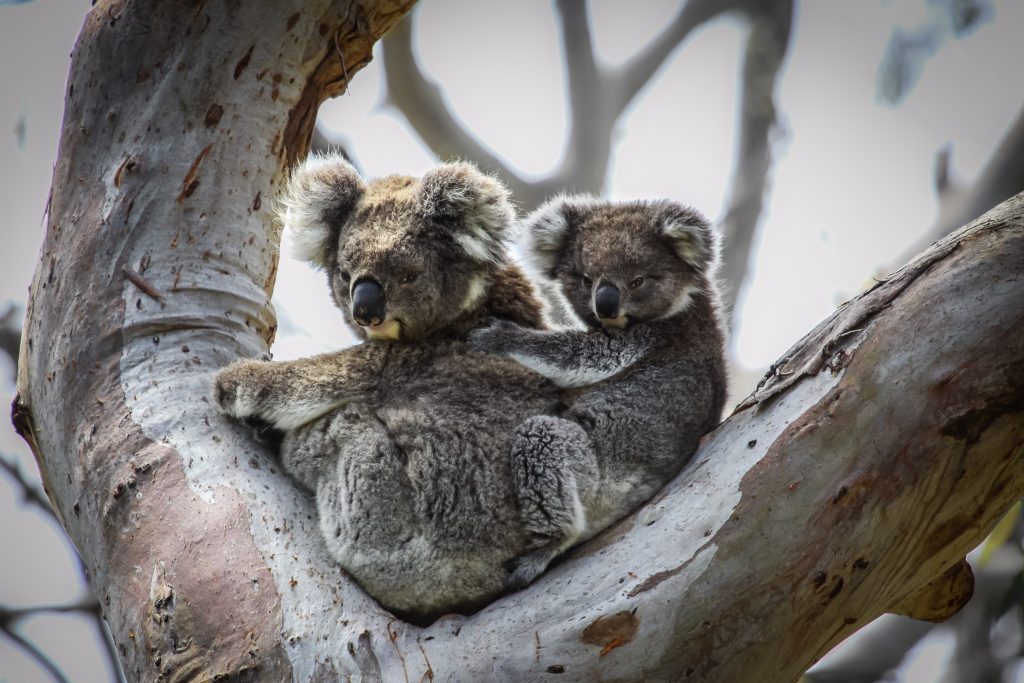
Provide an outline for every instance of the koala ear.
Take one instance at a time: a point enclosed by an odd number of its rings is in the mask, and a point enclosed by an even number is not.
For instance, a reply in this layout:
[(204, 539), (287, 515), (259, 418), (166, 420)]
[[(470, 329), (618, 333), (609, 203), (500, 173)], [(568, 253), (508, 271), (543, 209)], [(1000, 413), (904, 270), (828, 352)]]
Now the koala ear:
[(708, 273), (717, 264), (718, 250), (717, 236), (712, 230), (706, 218), (695, 209), (672, 202), (665, 202), (658, 208), (657, 219), (660, 230), (671, 242), (678, 255), (688, 264), (699, 272)]
[(556, 265), (562, 261), (562, 253), (572, 227), (600, 200), (589, 195), (559, 195), (546, 202), (527, 217), (522, 224), (528, 256), (541, 275), (553, 279)]
[(293, 170), (277, 209), (286, 230), (290, 232), (293, 244), (292, 253), (295, 258), (309, 263), (324, 270), (330, 266), (331, 249), (341, 227), (350, 215), (366, 188), (359, 174), (340, 153), (320, 156), (311, 156)]
[(505, 259), (505, 240), (515, 214), (509, 198), (510, 192), (501, 182), (483, 173), (470, 163), (458, 162), (443, 165), (426, 173), (421, 179), (418, 200), (420, 214), (429, 221), (450, 225), (452, 238), (469, 257), (477, 261), (499, 263)]

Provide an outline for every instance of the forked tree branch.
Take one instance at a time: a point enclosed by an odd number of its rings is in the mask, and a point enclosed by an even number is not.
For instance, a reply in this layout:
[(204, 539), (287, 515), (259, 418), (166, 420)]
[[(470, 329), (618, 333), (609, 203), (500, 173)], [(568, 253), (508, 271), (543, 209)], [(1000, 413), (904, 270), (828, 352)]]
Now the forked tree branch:
[[(93, 11), (75, 51), (49, 224), (27, 314), (15, 423), (36, 454), (48, 493), (84, 558), (131, 680), (257, 676), (261, 680), (504, 680), (705, 681), (792, 681), (829, 647), (885, 610), (944, 617), (966, 600), (969, 578), (959, 561), (1024, 490), (1024, 291), (1018, 286), (1024, 262), (1024, 195), (1014, 198), (848, 305), (797, 345), (743, 409), (707, 438), (692, 464), (645, 507), (576, 552), (525, 591), (508, 595), (472, 616), (449, 616), (424, 629), (398, 621), (369, 598), (328, 558), (310, 501), (245, 431), (219, 417), (206, 400), (213, 371), (238, 357), (264, 354), (274, 329), (269, 300), (277, 256), (274, 225), (255, 197), (272, 197), (290, 160), (308, 145), (316, 103), (343, 84), (331, 36), (338, 31), (350, 74), (372, 41), (408, 6), (376, 3), (241, 6), (230, 12), (209, 3), (183, 24), (172, 7), (141, 1), (121, 7), (114, 23), (108, 5)], [(151, 63), (149, 78), (123, 79), (122, 66)], [(214, 127), (192, 119), (215, 106), (224, 112)], [(173, 69), (185, 58), (210, 69)]]
[(458, 122), (446, 102), (440, 88), (423, 74), (414, 55), (412, 40), (413, 23), (405, 19), (393, 27), (382, 42), (382, 55), (387, 86), (387, 101), (399, 110), (426, 145), (441, 159), (463, 158), (472, 160), (479, 166), (499, 173), (515, 194), (525, 191), (525, 183), (496, 155), (489, 150)]
[(722, 2), (718, 0), (690, 0), (683, 3), (671, 22), (639, 52), (627, 61), (613, 70), (609, 76), (615, 95), (616, 116), (624, 111), (632, 102), (637, 95), (657, 73), (668, 59), (695, 29), (712, 20), (725, 12), (734, 11), (745, 3), (741, 2)]

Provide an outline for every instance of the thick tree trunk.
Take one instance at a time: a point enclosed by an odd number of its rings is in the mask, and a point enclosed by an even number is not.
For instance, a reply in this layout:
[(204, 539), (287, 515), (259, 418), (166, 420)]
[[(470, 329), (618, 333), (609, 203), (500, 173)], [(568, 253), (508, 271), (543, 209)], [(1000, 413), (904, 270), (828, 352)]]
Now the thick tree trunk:
[(348, 78), (369, 61), (373, 44), (411, 6), (414, 0), (235, 2), (110, 1), (100, 3), (89, 13), (73, 55), (59, 155), (54, 172), (46, 234), (26, 319), (15, 421), (35, 451), (48, 494), (81, 554), (110, 624), (127, 676), (133, 680), (206, 679), (253, 670), (256, 680), (333, 678), (330, 661), (347, 651), (321, 635), (329, 633), (343, 597), (348, 610), (368, 601), (351, 590), (319, 545), (311, 505), (244, 434), (215, 417), (206, 399), (212, 372), (236, 357), (265, 355), (276, 325), (269, 301), (278, 257), (271, 205), (288, 166), (305, 154), (320, 101), (346, 88)]
[(378, 607), (331, 562), (323, 548), (310, 502), (244, 431), (220, 418), (205, 399), (213, 371), (238, 357), (264, 354), (274, 329), (269, 300), (277, 256), (268, 207), (287, 164), (306, 149), (317, 103), (367, 60), (372, 42), (410, 3), (347, 3), (198, 3), (188, 13), (157, 2), (105, 3), (92, 11), (75, 52), (46, 236), (26, 322), (14, 419), (37, 456), (48, 493), (88, 567), (130, 680), (186, 680), (250, 674), (257, 680), (418, 680), (792, 681), (827, 648), (886, 610), (942, 619), (969, 596), (970, 577), (958, 563), (1024, 489), (1024, 194), (1015, 197), (842, 309), (794, 348), (761, 390), (704, 443), (693, 464), (650, 504), (567, 559), (526, 591), (510, 595), (471, 617), (451, 616), (424, 630), (402, 623)]

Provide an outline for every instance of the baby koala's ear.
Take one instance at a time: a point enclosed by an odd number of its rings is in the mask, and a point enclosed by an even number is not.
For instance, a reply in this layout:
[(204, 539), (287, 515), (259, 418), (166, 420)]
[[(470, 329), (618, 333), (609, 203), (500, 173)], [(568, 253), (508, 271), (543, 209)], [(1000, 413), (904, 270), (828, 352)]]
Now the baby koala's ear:
[(698, 272), (707, 273), (717, 264), (718, 250), (717, 236), (704, 216), (698, 210), (673, 202), (666, 201), (655, 206), (656, 210), (656, 220), (661, 233), (669, 239), (678, 256)]
[(294, 257), (321, 269), (329, 268), (331, 254), (342, 226), (348, 219), (363, 193), (365, 186), (358, 173), (341, 154), (330, 154), (321, 156), (311, 156), (293, 170), (278, 205), (277, 210), (286, 229), (292, 236), (292, 253)]
[(542, 276), (554, 279), (556, 266), (563, 261), (562, 254), (571, 231), (600, 200), (588, 195), (559, 195), (549, 200), (524, 219), (522, 226), (527, 256)]
[(506, 259), (505, 241), (515, 215), (510, 199), (510, 192), (500, 181), (480, 171), (472, 164), (465, 162), (445, 164), (426, 173), (421, 179), (418, 197), (418, 210), (424, 219), (448, 232), (467, 256), (476, 261), (500, 263)]

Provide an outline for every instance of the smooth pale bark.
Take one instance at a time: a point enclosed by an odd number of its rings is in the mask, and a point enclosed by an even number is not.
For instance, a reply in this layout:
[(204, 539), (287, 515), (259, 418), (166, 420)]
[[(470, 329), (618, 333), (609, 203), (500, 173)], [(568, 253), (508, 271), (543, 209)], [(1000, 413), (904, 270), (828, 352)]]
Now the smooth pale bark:
[(692, 464), (651, 503), (571, 556), (526, 591), (507, 596), (470, 618), (452, 615), (423, 630), (396, 620), (363, 594), (325, 554), (310, 502), (245, 431), (218, 416), (206, 398), (212, 372), (234, 359), (265, 354), (274, 326), (269, 295), (278, 251), (268, 208), (287, 164), (306, 149), (317, 101), (344, 84), (335, 31), (350, 74), (368, 58), (371, 43), (409, 4), (294, 3), (195, 4), (187, 13), (163, 3), (104, 3), (92, 12), (76, 49), (46, 235), (27, 316), (14, 421), (37, 455), (48, 493), (91, 574), (130, 680), (179, 680), (250, 675), (256, 680), (425, 680), (792, 681), (827, 648), (879, 614), (891, 610), (943, 618), (969, 594), (969, 576), (954, 568), (1024, 489), (1024, 194), (1016, 197), (848, 305), (796, 346), (765, 386), (705, 442)]

